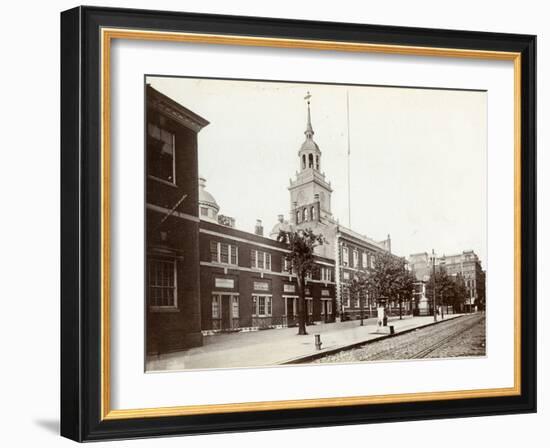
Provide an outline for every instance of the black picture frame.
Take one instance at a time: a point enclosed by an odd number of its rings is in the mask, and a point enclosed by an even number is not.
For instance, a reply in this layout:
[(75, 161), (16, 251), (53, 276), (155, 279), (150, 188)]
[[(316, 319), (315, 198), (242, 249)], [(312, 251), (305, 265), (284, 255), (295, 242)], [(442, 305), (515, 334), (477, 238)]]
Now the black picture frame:
[[(306, 427), (536, 412), (536, 269), (536, 36), (526, 35), (292, 20), (91, 7), (78, 7), (61, 13), (61, 435), (79, 441)], [(521, 321), (521, 394), (513, 396), (326, 407), (157, 417), (102, 419), (101, 400), (101, 211), (101, 107), (100, 30), (104, 27), (276, 38), (369, 43), (421, 47), (516, 52), (521, 54)]]

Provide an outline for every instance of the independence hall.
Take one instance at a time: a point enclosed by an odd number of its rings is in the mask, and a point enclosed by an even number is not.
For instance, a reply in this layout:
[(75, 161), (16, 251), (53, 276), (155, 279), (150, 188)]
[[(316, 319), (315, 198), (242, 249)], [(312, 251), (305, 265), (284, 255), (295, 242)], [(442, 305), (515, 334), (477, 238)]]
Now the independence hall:
[(147, 271), (146, 280), (147, 308), (147, 352), (153, 354), (164, 353), (201, 345), (203, 336), (226, 331), (252, 331), (297, 325), (298, 316), (298, 290), (296, 278), (285, 261), (286, 245), (276, 240), (280, 230), (311, 229), (325, 238), (326, 243), (316, 248), (315, 268), (306, 280), (305, 293), (308, 324), (358, 318), (361, 309), (372, 315), (375, 305), (372, 297), (351, 298), (347, 287), (357, 272), (371, 268), (378, 253), (391, 251), (391, 240), (376, 241), (341, 225), (331, 212), (331, 185), (322, 169), (322, 153), (314, 138), (308, 94), (305, 138), (297, 153), (298, 171), (287, 187), (290, 201), (287, 220), (282, 212), (266, 234), (262, 222), (257, 220), (254, 233), (240, 230), (230, 212), (226, 212), (207, 188), (205, 179), (198, 175), (198, 133), (210, 122), (147, 85), (146, 91), (147, 115), (146, 220)]

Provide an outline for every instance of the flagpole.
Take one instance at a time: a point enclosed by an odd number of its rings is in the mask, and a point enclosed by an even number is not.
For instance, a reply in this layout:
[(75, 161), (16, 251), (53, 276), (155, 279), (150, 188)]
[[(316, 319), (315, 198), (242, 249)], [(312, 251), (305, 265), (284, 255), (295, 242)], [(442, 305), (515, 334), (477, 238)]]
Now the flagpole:
[(168, 211), (157, 225), (153, 230), (154, 231), (155, 231), (173, 214), (182, 202), (186, 199), (187, 195), (188, 194), (183, 194), (183, 195), (176, 203), (172, 208), (172, 209)]
[(347, 153), (348, 183), (348, 227), (351, 228), (351, 183), (350, 176), (351, 178), (350, 169), (350, 124), (349, 101), (349, 93), (350, 92), (346, 91), (347, 119), (347, 143), (348, 149)]

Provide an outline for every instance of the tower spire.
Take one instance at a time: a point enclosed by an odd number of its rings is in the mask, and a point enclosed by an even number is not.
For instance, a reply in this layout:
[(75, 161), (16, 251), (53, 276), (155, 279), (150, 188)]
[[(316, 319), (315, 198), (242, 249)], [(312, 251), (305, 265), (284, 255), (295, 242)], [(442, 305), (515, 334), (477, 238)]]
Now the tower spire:
[(311, 122), (310, 103), (311, 95), (309, 90), (304, 98), (307, 102), (307, 120), (306, 131), (304, 132), (307, 138), (311, 139), (314, 133)]

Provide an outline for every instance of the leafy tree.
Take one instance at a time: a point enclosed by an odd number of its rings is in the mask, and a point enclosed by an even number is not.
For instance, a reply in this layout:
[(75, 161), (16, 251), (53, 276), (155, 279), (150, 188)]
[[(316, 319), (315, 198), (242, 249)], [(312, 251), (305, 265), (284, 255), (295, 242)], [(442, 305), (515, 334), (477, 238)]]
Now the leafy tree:
[[(455, 276), (449, 276), (445, 269), (441, 268), (435, 271), (436, 304), (452, 306), (454, 311), (455, 311), (462, 305), (467, 294), (464, 278), (459, 274)], [(432, 274), (426, 285), (426, 294), (429, 299), (433, 301), (434, 281), (434, 275)]]
[(357, 271), (349, 285), (349, 291), (350, 297), (357, 298), (359, 299), (360, 307), (360, 325), (363, 326), (364, 304), (364, 299), (370, 287), (368, 276), (366, 272), (362, 271)]
[(370, 289), (374, 291), (378, 299), (384, 297), (390, 300), (398, 300), (400, 305), (400, 317), (402, 317), (402, 303), (407, 300), (411, 300), (413, 295), (415, 278), (405, 267), (405, 263), (403, 259), (384, 251), (384, 253), (376, 254), (373, 268), (369, 270), (367, 281)]
[(411, 303), (413, 299), (414, 295), (414, 286), (416, 282), (416, 278), (413, 273), (412, 273), (403, 266), (403, 269), (400, 270), (397, 280), (397, 297), (399, 304), (399, 318), (402, 319), (402, 311), (403, 303), (407, 302)]
[(306, 335), (306, 317), (305, 294), (305, 280), (307, 275), (313, 272), (315, 266), (314, 259), (314, 248), (325, 243), (325, 241), (322, 235), (315, 234), (311, 229), (300, 229), (295, 231), (288, 231), (280, 230), (277, 240), (288, 244), (290, 252), (284, 256), (292, 268), (292, 272), (297, 275), (297, 280), (299, 296), (298, 303), (298, 318), (299, 325), (298, 335)]

